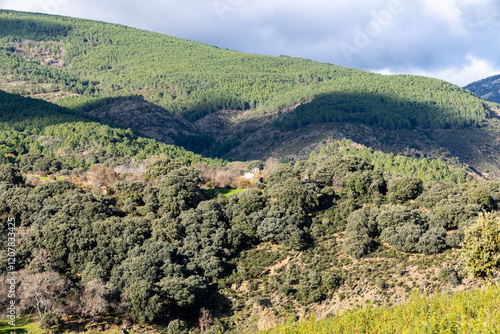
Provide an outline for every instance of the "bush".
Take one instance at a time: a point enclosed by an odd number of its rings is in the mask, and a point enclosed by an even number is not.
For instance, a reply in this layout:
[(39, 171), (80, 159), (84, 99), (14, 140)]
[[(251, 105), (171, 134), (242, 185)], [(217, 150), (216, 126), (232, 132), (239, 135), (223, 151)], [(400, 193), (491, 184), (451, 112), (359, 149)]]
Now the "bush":
[(500, 218), (490, 213), (480, 215), (476, 223), (472, 225), (465, 230), (464, 246), (462, 256), (468, 271), (476, 278), (489, 279), (493, 279), (500, 275)]
[(374, 242), (368, 235), (364, 234), (352, 234), (347, 237), (344, 242), (343, 248), (342, 248), (344, 252), (356, 258), (359, 258), (369, 253), (373, 250), (374, 246)]
[(462, 198), (462, 203), (465, 204), (474, 204), (478, 205), (483, 209), (487, 210), (491, 210), (494, 206), (494, 202), (488, 190), (484, 188), (479, 188), (464, 194)]
[(387, 284), (386, 284), (385, 280), (378, 278), (376, 281), (376, 285), (379, 289), (383, 290), (387, 288)]
[(161, 158), (149, 164), (146, 168), (146, 172), (144, 173), (144, 177), (148, 180), (154, 178), (160, 177), (166, 175), (172, 171), (181, 167), (181, 166), (177, 161), (167, 158)]
[(421, 236), (418, 245), (418, 251), (427, 254), (433, 254), (441, 252), (447, 247), (445, 239), (446, 235), (446, 231), (441, 228), (431, 228)]
[(456, 271), (447, 266), (441, 268), (438, 273), (438, 278), (441, 279), (439, 280), (445, 284), (450, 284), (454, 286), (458, 285), (461, 281)]
[(19, 169), (10, 164), (0, 164), (0, 182), (3, 182), (14, 185), (23, 184), (24, 182), (21, 172)]
[(455, 248), (460, 247), (464, 239), (464, 231), (460, 230), (454, 230), (447, 234), (445, 240), (447, 246), (451, 248)]
[(388, 186), (388, 195), (392, 202), (399, 200), (404, 201), (415, 199), (423, 192), (423, 183), (421, 179), (412, 177), (406, 177), (396, 178), (389, 181)]
[(182, 320), (178, 319), (173, 319), (175, 320), (170, 321), (167, 327), (166, 332), (168, 334), (187, 334), (188, 330), (186, 322)]
[(319, 193), (319, 189), (313, 184), (303, 184), (301, 181), (294, 178), (290, 178), (280, 183), (273, 185), (275, 186), (270, 187), (268, 191), (270, 196), (276, 199), (277, 204), (285, 208), (292, 208), (301, 209), (307, 212), (312, 212), (318, 207), (319, 203), (317, 194)]
[(268, 186), (271, 186), (282, 183), (289, 179), (292, 179), (299, 180), (299, 173), (289, 166), (284, 166), (282, 167), (268, 175), (265, 180)]
[(336, 290), (343, 284), (343, 280), (341, 276), (337, 274), (330, 272), (328, 272), (323, 275), (322, 284), (324, 287), (331, 291), (335, 291)]
[(417, 252), (419, 249), (419, 238), (423, 235), (425, 230), (422, 226), (411, 223), (406, 224), (401, 226), (395, 227), (390, 227), (383, 230), (380, 236), (382, 240), (386, 242), (393, 247), (399, 250), (406, 252)]
[(381, 233), (385, 229), (389, 227), (398, 227), (407, 224), (412, 224), (421, 226), (426, 229), (428, 225), (428, 218), (419, 210), (412, 210), (405, 206), (401, 205), (391, 205), (384, 209), (380, 211), (380, 213), (377, 217), (377, 221), (378, 229)]
[(295, 295), (298, 301), (305, 305), (306, 304), (314, 303), (319, 302), (322, 298), (323, 297), (321, 292), (319, 289), (313, 288), (311, 286), (301, 283), (299, 286)]
[[(351, 173), (360, 172), (371, 171), (375, 168), (365, 160), (359, 157), (354, 156), (342, 157), (335, 156), (326, 160), (317, 167), (312, 176), (313, 180), (321, 184), (328, 186), (342, 186), (343, 184), (342, 180)], [(362, 186), (363, 182), (357, 185)], [(371, 180), (369, 180), (369, 184), (371, 184)], [(354, 182), (354, 179), (349, 180)], [(369, 174), (363, 175), (368, 176)]]
[(276, 205), (268, 207), (260, 212), (256, 212), (252, 216), (254, 223), (257, 227), (257, 236), (263, 241), (272, 241), (292, 246), (297, 249), (305, 246), (306, 239), (306, 235), (302, 228), (304, 225), (304, 218), (302, 214), (294, 210), (286, 210)]
[(322, 280), (322, 276), (317, 272), (315, 271), (313, 271), (308, 274), (308, 278), (309, 282), (312, 286), (316, 286), (320, 285)]
[(475, 218), (482, 210), (481, 206), (477, 204), (469, 204), (465, 205), (455, 200), (446, 199), (441, 201), (432, 208), (432, 210), (436, 218), (443, 221), (443, 225), (447, 230), (454, 229), (458, 228), (460, 224), (468, 220)]
[(61, 317), (55, 313), (51, 312), (49, 312), (44, 315), (40, 324), (41, 328), (44, 329), (48, 330), (52, 328), (54, 326), (57, 331), (62, 324), (61, 319)]
[(356, 233), (373, 237), (378, 234), (377, 223), (376, 219), (379, 213), (379, 208), (373, 208), (365, 207), (351, 213), (347, 219), (347, 223), (346, 230), (348, 235)]

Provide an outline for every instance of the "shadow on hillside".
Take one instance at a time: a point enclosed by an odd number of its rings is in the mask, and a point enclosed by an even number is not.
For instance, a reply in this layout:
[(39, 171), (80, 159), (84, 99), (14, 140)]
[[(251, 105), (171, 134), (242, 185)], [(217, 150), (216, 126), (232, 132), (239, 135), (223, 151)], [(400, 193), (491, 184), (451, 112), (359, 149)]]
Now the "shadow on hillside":
[(44, 14), (25, 13), (27, 15), (32, 16), (36, 16), (38, 19), (23, 17), (24, 13), (5, 10), (1, 10), (0, 13), (4, 15), (7, 13), (7, 17), (0, 17), (0, 37), (10, 39), (11, 41), (32, 40), (50, 40), (51, 38), (58, 39), (62, 37), (66, 37), (71, 30), (72, 29), (70, 24), (63, 24), (49, 21), (51, 16)]
[[(362, 92), (356, 93), (335, 92), (317, 96), (311, 102), (301, 105), (291, 112), (283, 116), (274, 124), (282, 131), (294, 130), (308, 125), (334, 122), (341, 123), (360, 123), (389, 130), (404, 129), (460, 129), (475, 126), (479, 126), (487, 115), (486, 109), (479, 104), (475, 106), (466, 105), (452, 108), (453, 103), (451, 93), (445, 95), (450, 101), (443, 100), (439, 105), (432, 99), (422, 99), (416, 100), (397, 98), (383, 94)], [(464, 111), (459, 109), (468, 108)]]
[(41, 127), (63, 123), (83, 121), (84, 122), (93, 122), (98, 121), (96, 118), (90, 117), (70, 109), (61, 107), (46, 101), (31, 98), (5, 92), (0, 90), (0, 122), (9, 124), (13, 126), (18, 130), (23, 130), (28, 127)]

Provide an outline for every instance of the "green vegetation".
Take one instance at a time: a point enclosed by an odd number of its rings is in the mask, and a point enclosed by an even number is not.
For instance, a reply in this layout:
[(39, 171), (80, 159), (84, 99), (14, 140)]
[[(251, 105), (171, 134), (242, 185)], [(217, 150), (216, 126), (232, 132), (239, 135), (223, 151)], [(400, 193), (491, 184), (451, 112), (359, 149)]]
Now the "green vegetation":
[[(61, 91), (80, 95), (63, 98), (57, 103), (77, 110), (87, 110), (116, 97), (138, 95), (173, 112), (180, 113), (192, 121), (220, 109), (277, 111), (301, 103), (295, 111), (282, 117), (277, 126), (286, 131), (314, 123), (333, 122), (360, 122), (389, 129), (400, 128), (460, 128), (480, 125), (488, 114), (481, 100), (469, 92), (443, 81), (413, 76), (385, 76), (302, 59), (250, 55), (154, 33), (106, 23), (72, 18), (1, 10), (0, 15), (0, 58), (4, 64), (2, 72), (9, 82), (20, 81), (42, 84), (44, 91)], [(38, 93), (22, 88), (13, 88), (16, 93)]]
[(71, 110), (43, 101), (19, 96), (0, 91), (0, 150), (0, 162), (17, 162), (27, 171), (53, 172), (81, 167), (87, 167), (95, 163), (107, 163), (116, 165), (131, 158), (141, 160), (148, 157), (162, 155), (175, 159), (183, 164), (189, 165), (201, 162), (224, 164), (222, 160), (208, 159), (175, 146), (162, 143), (155, 140), (139, 136), (128, 129), (122, 129), (98, 123), (96, 119), (79, 114)]
[(397, 155), (393, 153), (385, 153), (355, 143), (351, 140), (343, 140), (327, 145), (317, 152), (312, 152), (309, 157), (309, 161), (322, 161), (333, 155), (350, 157), (348, 156), (354, 156), (362, 158), (377, 167), (393, 174), (399, 174), (409, 176), (417, 177), (425, 181), (440, 181), (463, 182), (472, 180), (463, 166), (454, 166), (447, 163), (441, 159), (431, 159), (420, 157), (411, 158), (403, 155)]
[[(474, 181), (467, 173), (466, 166), (428, 159), (413, 151), (410, 157), (377, 151), (346, 140), (328, 145), (305, 160), (284, 164), (277, 160), (234, 162), (206, 158), (173, 145), (168, 145), (81, 113), (122, 101), (148, 101), (181, 115), (192, 122), (220, 109), (249, 110), (248, 119), (273, 113), (274, 121), (266, 124), (275, 135), (314, 123), (355, 122), (386, 129), (460, 129), (480, 126), (489, 114), (482, 101), (472, 94), (443, 81), (412, 76), (384, 76), (301, 59), (250, 55), (122, 26), (72, 18), (0, 10), (0, 86), (9, 92), (0, 91), (0, 220), (15, 219), (19, 240), (16, 257), (18, 262), (17, 301), (20, 310), (37, 313), (41, 328), (67, 330), (69, 321), (79, 322), (81, 327), (110, 315), (122, 326), (130, 322), (155, 325), (159, 332), (182, 333), (194, 328), (211, 333), (255, 327), (255, 314), (262, 314), (262, 327), (311, 314), (311, 309), (337, 305), (340, 310), (363, 304), (369, 297), (377, 307), (398, 302), (414, 289), (431, 294), (460, 285), (467, 274), (456, 260), (461, 246), (466, 267), (477, 278), (496, 278), (498, 271), (498, 220), (489, 214), (500, 210), (500, 182)], [(498, 331), (498, 310), (485, 300), (499, 291), (493, 290), (433, 299), (414, 297), (408, 305), (391, 308), (368, 307), (326, 320), (283, 325), (275, 331), (298, 333), (324, 328), (339, 332), (410, 332), (409, 326), (430, 331), (479, 332), (479, 325)], [(205, 133), (183, 133), (171, 135), (177, 142), (218, 156), (239, 145), (243, 137), (235, 135), (225, 142)], [(242, 175), (258, 167), (256, 178), (246, 180)], [(2, 224), (1, 243), (7, 242), (7, 224)], [(16, 94), (56, 100), (57, 105)], [(0, 284), (5, 284), (6, 270), (1, 267)], [(0, 307), (5, 308), (8, 299), (0, 295)], [(4, 263), (8, 253), (2, 248), (0, 258)]]
[(0, 319), (0, 333), (4, 334), (9, 334), (13, 332), (21, 333), (25, 333), (40, 334), (45, 332), (40, 329), (36, 322), (35, 322), (27, 316), (23, 316), (16, 319), (16, 327), (11, 327), (8, 323), (9, 320), (5, 319)]
[(319, 320), (313, 318), (297, 323), (289, 323), (279, 326), (274, 329), (258, 333), (277, 334), (296, 334), (359, 333), (459, 333), (495, 333), (500, 331), (500, 294), (498, 288), (491, 287), (485, 290), (477, 290), (457, 293), (451, 296), (441, 295), (432, 298), (415, 295), (405, 304), (388, 308), (374, 308), (370, 305), (361, 309), (349, 311), (340, 316)]
[(473, 276), (492, 281), (496, 281), (497, 285), (500, 277), (500, 221), (499, 217), (491, 214), (481, 215), (475, 223), (465, 230), (463, 259), (468, 270)]
[(236, 194), (240, 192), (245, 191), (245, 189), (210, 189), (206, 191), (211, 194), (221, 194), (225, 196), (226, 197), (228, 197), (234, 194)]
[[(59, 181), (53, 174), (50, 182), (27, 182), (15, 165), (3, 163), (1, 171), (0, 217), (13, 217), (28, 237), (18, 246), (20, 285), (19, 305), (24, 309), (35, 309), (45, 325), (58, 324), (62, 315), (77, 315), (86, 322), (112, 311), (131, 318), (137, 323), (155, 323), (165, 327), (172, 321), (183, 321), (192, 328), (195, 319), (182, 316), (189, 313), (223, 314), (238, 308), (239, 301), (211, 304), (214, 289), (245, 284), (258, 305), (269, 305), (269, 299), (258, 295), (260, 290), (282, 294), (293, 303), (286, 310), (336, 298), (343, 298), (363, 271), (369, 272), (373, 269), (353, 268), (351, 258), (387, 257), (386, 244), (393, 250), (388, 257), (399, 258), (398, 252), (409, 254), (444, 254), (460, 244), (480, 212), (497, 211), (500, 203), (500, 184), (492, 182), (473, 182), (457, 183), (438, 181), (424, 182), (417, 178), (384, 172), (360, 157), (348, 155), (335, 155), (318, 161), (304, 160), (292, 165), (275, 166), (268, 173), (264, 163), (265, 189), (234, 190), (231, 196), (210, 196), (200, 188), (204, 181), (200, 171), (169, 158), (161, 158), (151, 161), (141, 176), (133, 178), (121, 175), (102, 165), (93, 164), (85, 175)], [(459, 285), (462, 275), (451, 269), (435, 276), (442, 284)], [(51, 308), (39, 309), (33, 298), (34, 289), (43, 290), (46, 298), (54, 302)], [(383, 291), (392, 283), (389, 276), (372, 276), (372, 285)], [(33, 169), (39, 160), (23, 159), (23, 170)], [(300, 253), (303, 262), (292, 261), (286, 269), (282, 266), (294, 258)], [(299, 180), (306, 172), (312, 175), (307, 182)], [(44, 157), (46, 166), (54, 166), (52, 158)], [(339, 231), (345, 240), (335, 242)], [(255, 160), (246, 167), (263, 164)], [(5, 251), (0, 251), (0, 258), (6, 257)], [(232, 168), (245, 168), (235, 163)], [(89, 300), (82, 304), (75, 300)]]

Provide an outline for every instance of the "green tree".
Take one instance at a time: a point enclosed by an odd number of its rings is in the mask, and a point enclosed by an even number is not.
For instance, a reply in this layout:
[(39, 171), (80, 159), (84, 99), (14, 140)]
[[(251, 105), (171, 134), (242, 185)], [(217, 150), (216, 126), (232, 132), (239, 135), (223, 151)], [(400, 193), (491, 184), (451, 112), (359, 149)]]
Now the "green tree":
[(308, 213), (314, 211), (319, 204), (318, 197), (319, 189), (313, 184), (307, 183), (305, 184), (294, 178), (289, 178), (282, 182), (274, 185), (268, 190), (270, 196), (276, 199), (277, 204), (285, 208), (292, 208), (301, 209)]
[(161, 158), (156, 160), (149, 164), (146, 168), (146, 173), (145, 171), (144, 176), (148, 181), (148, 179), (155, 178), (166, 175), (172, 171), (181, 167), (181, 165), (176, 161), (169, 158)]
[(463, 245), (462, 258), (468, 271), (475, 277), (487, 280), (498, 279), (500, 272), (500, 216), (490, 213), (480, 214), (475, 224), (465, 229), (465, 236)]
[(24, 182), (21, 172), (18, 168), (15, 167), (11, 164), (0, 164), (0, 182), (4, 182), (9, 184), (16, 185), (23, 184)]
[(399, 200), (404, 201), (415, 199), (422, 193), (423, 189), (423, 183), (421, 179), (413, 177), (403, 176), (405, 177), (391, 179), (388, 184), (388, 194), (389, 198), (393, 201)]

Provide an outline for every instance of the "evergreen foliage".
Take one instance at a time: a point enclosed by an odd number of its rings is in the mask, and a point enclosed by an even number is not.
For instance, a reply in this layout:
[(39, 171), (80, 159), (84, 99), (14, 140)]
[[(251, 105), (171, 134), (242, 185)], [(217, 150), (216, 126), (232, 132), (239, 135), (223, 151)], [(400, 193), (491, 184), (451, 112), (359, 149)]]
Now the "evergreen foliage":
[(129, 129), (116, 128), (109, 125), (98, 123), (96, 119), (82, 115), (71, 110), (46, 102), (0, 91), (0, 161), (5, 162), (17, 163), (27, 171), (44, 171), (53, 173), (60, 170), (87, 167), (93, 164), (107, 162), (115, 165), (121, 159), (128, 159), (132, 158), (142, 160), (148, 157), (162, 155), (169, 159), (175, 160), (177, 164), (191, 165), (202, 161), (211, 164), (225, 164), (222, 160), (205, 158), (176, 146), (165, 144), (152, 139), (139, 136)]
[[(4, 65), (0, 73), (13, 81), (18, 80), (45, 85), (44, 92), (63, 91), (75, 95), (60, 100), (59, 104), (78, 110), (85, 110), (110, 98), (140, 96), (173, 112), (181, 113), (191, 122), (217, 110), (226, 109), (244, 110), (257, 108), (266, 112), (276, 111), (299, 104), (296, 110), (283, 116), (276, 125), (285, 131), (314, 123), (335, 122), (360, 122), (389, 129), (400, 128), (461, 128), (480, 125), (488, 113), (481, 100), (471, 93), (444, 81), (407, 75), (387, 76), (297, 58), (251, 55), (118, 25), (72, 18), (1, 10), (0, 15), (0, 58)], [(52, 67), (47, 65), (43, 53), (50, 58), (63, 61), (64, 66)], [(28, 88), (18, 88), (15, 93), (37, 93)]]

